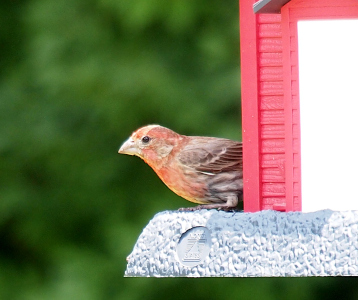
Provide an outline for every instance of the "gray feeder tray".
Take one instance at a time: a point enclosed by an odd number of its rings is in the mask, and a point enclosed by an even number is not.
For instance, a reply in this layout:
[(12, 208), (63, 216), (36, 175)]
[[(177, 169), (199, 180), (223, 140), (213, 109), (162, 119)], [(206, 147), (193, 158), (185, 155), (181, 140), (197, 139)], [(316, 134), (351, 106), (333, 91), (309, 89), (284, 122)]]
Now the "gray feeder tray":
[(125, 277), (217, 277), (308, 276), (358, 276), (358, 211), (339, 212), (328, 210), (318, 211), (313, 213), (265, 211), (255, 213), (227, 212), (212, 210), (202, 210), (194, 212), (187, 212), (167, 211), (156, 214), (140, 235), (131, 254), (127, 258), (128, 263)]

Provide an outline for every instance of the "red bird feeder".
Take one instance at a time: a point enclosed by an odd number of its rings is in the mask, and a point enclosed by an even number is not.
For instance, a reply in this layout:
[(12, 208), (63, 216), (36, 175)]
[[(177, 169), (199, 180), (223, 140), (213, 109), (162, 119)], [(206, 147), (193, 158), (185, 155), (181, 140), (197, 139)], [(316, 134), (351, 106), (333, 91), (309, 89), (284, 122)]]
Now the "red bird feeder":
[(241, 59), (244, 160), (244, 212), (252, 212), (267, 209), (283, 211), (313, 211), (322, 209), (343, 210), (358, 209), (357, 185), (358, 181), (358, 120), (357, 116), (358, 102), (358, 0), (264, 0), (256, 2), (252, 0), (240, 0)]

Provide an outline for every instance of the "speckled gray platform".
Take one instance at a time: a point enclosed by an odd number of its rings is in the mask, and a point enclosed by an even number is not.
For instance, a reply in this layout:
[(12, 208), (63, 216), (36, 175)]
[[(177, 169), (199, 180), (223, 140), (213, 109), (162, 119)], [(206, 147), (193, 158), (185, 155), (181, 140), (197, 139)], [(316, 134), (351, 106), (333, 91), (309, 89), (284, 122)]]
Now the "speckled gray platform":
[[(358, 275), (358, 211), (337, 212), (326, 210), (310, 213), (265, 211), (254, 213), (235, 213), (212, 210), (204, 210), (193, 212), (186, 212), (168, 211), (156, 214), (143, 231), (139, 237), (132, 252), (127, 259), (128, 263), (125, 276), (178, 277), (176, 276), (199, 277), (225, 276), (232, 277), (279, 276), (337, 276)], [(208, 229), (209, 234), (196, 238), (194, 234), (190, 241), (181, 239), (182, 234), (194, 227), (198, 227), (199, 233), (203, 226)], [(182, 256), (193, 258), (195, 266), (186, 266)], [(177, 249), (179, 240), (186, 243), (181, 250)]]

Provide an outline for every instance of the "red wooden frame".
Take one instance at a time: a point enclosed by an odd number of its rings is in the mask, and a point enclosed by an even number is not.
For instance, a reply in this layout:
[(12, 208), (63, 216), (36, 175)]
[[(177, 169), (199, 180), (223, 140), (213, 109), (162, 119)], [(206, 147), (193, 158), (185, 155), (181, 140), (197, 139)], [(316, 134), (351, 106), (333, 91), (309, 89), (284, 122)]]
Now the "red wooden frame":
[(297, 210), (302, 210), (301, 173), (301, 161), (300, 124), (299, 99), (298, 55), (297, 21), (304, 20), (343, 19), (358, 18), (358, 0), (352, 0), (293, 0), (282, 7), (281, 12), (282, 17), (283, 53), (284, 64), (285, 90), (284, 100), (285, 104), (285, 111), (291, 113), (285, 113), (286, 135), (286, 143), (285, 147), (286, 159), (286, 211)]
[[(298, 51), (297, 24), (298, 20), (317, 19), (329, 19), (358, 18), (358, 0), (291, 0), (281, 8), (281, 19), (277, 19), (277, 15), (254, 14), (253, 9), (254, 0), (240, 0), (241, 63), (243, 141), (244, 187), (244, 209), (247, 213), (266, 209), (273, 209), (285, 211), (301, 210), (301, 173), (300, 134), (299, 94), (298, 69)], [(264, 69), (260, 63), (260, 56), (262, 44), (266, 42), (275, 51), (282, 51), (282, 80), (284, 120), (284, 147), (278, 146), (279, 156), (272, 152), (268, 154), (263, 151), (263, 143), (266, 136), (267, 126), (263, 117), (263, 88), (266, 88), (262, 74)], [(273, 160), (275, 168), (282, 168), (277, 158), (283, 153), (284, 157), (283, 167), (284, 177), (284, 182), (272, 183), (272, 188), (267, 189), (268, 184), (267, 179), (279, 177), (265, 175), (265, 168), (268, 158)], [(262, 31), (266, 24), (274, 21), (280, 20), (280, 28), (274, 32), (271, 39), (264, 40), (265, 35)], [(267, 83), (273, 88), (281, 88), (280, 81)], [(271, 122), (269, 129), (274, 132), (276, 128), (280, 128), (281, 124), (277, 125)], [(284, 194), (284, 204), (279, 200)], [(273, 197), (271, 199), (269, 193), (273, 193)], [(281, 31), (281, 36), (276, 35)]]
[(242, 110), (243, 112), (242, 117), (243, 153), (243, 167), (244, 189), (244, 211), (249, 212), (259, 211), (261, 208), (261, 183), (260, 160), (259, 147), (260, 149), (259, 122), (258, 90), (257, 49), (257, 42), (256, 37), (257, 33), (256, 22), (257, 15), (253, 14), (253, 7), (254, 1), (240, 1), (240, 37), (242, 42), (241, 45), (241, 74)]

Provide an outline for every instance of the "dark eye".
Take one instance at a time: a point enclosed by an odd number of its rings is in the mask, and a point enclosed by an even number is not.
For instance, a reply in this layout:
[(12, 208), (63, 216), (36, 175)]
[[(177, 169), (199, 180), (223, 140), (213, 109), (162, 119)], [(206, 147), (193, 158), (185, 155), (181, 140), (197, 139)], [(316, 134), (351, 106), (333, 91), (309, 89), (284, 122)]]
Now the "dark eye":
[(149, 143), (150, 139), (151, 141), (150, 137), (146, 136), (145, 135), (142, 139), (142, 142), (146, 144), (147, 143)]

